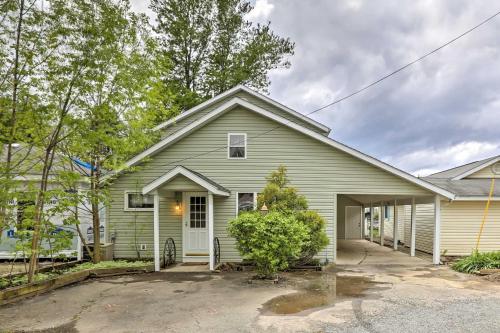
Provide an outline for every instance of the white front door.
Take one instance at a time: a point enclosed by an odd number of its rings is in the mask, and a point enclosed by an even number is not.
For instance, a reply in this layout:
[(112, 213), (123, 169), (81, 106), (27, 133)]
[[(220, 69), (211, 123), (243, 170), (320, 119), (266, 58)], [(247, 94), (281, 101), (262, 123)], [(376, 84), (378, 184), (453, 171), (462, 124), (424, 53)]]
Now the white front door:
[(361, 239), (361, 217), (362, 215), (361, 206), (345, 206), (345, 239)]
[(184, 257), (209, 257), (208, 230), (208, 218), (207, 214), (208, 212), (207, 208), (208, 202), (206, 193), (185, 193), (184, 200), (184, 241), (183, 239), (184, 247)]

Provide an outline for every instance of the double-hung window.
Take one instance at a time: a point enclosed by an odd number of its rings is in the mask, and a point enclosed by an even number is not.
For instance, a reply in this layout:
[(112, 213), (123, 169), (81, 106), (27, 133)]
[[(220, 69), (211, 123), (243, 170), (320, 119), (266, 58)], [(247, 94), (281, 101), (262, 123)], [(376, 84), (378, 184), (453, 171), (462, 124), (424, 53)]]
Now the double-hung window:
[(154, 199), (153, 195), (144, 195), (139, 192), (125, 192), (125, 211), (152, 211), (154, 207)]
[(228, 159), (245, 159), (247, 156), (247, 137), (246, 133), (228, 133)]

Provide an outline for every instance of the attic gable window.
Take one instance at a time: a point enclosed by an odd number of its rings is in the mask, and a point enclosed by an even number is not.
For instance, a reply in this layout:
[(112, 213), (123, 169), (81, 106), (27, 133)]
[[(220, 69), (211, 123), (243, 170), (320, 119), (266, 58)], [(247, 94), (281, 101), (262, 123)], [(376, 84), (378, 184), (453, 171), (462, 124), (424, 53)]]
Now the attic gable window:
[(231, 159), (245, 159), (247, 155), (246, 154), (246, 149), (247, 137), (246, 133), (229, 133), (228, 136), (228, 158)]

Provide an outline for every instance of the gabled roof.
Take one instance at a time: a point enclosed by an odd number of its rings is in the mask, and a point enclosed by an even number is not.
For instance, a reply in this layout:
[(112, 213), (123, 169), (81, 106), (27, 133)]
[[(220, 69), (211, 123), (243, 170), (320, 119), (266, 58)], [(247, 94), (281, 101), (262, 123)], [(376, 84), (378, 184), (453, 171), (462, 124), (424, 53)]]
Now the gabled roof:
[[(168, 146), (176, 142), (207, 123), (213, 120), (237, 106), (240, 106), (270, 119), (284, 126), (288, 127), (346, 153), (406, 180), (430, 191), (453, 200), (454, 194), (448, 191), (416, 177), (361, 152), (342, 144), (323, 135), (286, 119), (278, 115), (240, 98), (234, 97), (199, 119), (188, 125), (171, 135), (166, 137), (159, 142), (127, 162), (126, 167), (134, 166), (146, 158), (152, 156)], [(249, 136), (248, 140), (253, 139)]]
[(213, 193), (217, 195), (226, 196), (230, 196), (230, 191), (226, 189), (222, 186), (211, 180), (207, 177), (197, 172), (187, 168), (183, 166), (176, 166), (176, 167), (146, 186), (142, 190), (143, 194), (147, 194), (159, 188), (163, 185), (167, 183), (178, 175), (182, 175)]
[(319, 130), (327, 134), (332, 130), (324, 125), (312, 119), (301, 113), (287, 107), (270, 98), (251, 89), (243, 85), (239, 85), (222, 93), (198, 105), (163, 123), (156, 126), (153, 130), (156, 131), (167, 127), (198, 112), (203, 109), (235, 94), (242, 91), (262, 100), (295, 117), (313, 126)]
[(473, 162), (446, 170), (436, 173), (430, 175), (426, 177), (427, 179), (434, 178), (460, 180), (470, 175), (499, 161), (500, 161), (500, 155), (492, 157)]
[[(427, 178), (425, 179), (433, 184), (456, 194), (455, 200), (487, 200), (491, 187), (491, 179), (463, 179), (457, 180), (437, 178)], [(493, 193), (493, 198), (500, 198), (500, 186), (495, 186)]]

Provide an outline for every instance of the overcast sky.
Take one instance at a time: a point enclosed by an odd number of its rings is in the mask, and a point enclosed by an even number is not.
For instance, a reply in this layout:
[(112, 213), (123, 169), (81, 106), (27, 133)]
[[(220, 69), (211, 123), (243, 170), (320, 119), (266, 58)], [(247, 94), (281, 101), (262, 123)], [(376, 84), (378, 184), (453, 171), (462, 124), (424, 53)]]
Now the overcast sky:
[[(432, 56), (363, 93), (311, 116), (332, 128), (332, 138), (416, 175), (423, 175), (500, 153), (500, 16), (489, 23)], [(341, 1), (319, 0), (256, 0), (254, 9), (248, 19), (258, 22), (270, 21), (274, 32), (289, 37), (296, 43), (291, 69), (271, 72), (270, 97), (302, 113), (307, 113), (364, 86), (433, 49), (470, 28), (500, 10), (500, 4), (486, 0), (409, 1), (395, 0), (349, 0)], [(138, 11), (147, 11), (147, 1), (132, 0), (133, 8)]]

